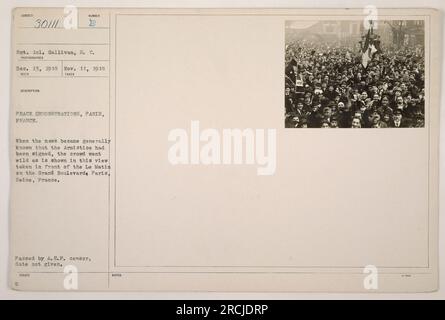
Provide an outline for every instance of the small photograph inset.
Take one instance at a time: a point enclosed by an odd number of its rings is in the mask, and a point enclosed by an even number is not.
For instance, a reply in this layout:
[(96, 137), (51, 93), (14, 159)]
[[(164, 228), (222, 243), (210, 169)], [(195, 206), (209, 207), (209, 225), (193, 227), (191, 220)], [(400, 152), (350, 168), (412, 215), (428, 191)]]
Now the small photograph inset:
[(370, 21), (366, 24), (363, 20), (319, 21), (285, 21), (285, 128), (404, 128), (425, 127), (425, 31), (424, 20), (386, 20)]

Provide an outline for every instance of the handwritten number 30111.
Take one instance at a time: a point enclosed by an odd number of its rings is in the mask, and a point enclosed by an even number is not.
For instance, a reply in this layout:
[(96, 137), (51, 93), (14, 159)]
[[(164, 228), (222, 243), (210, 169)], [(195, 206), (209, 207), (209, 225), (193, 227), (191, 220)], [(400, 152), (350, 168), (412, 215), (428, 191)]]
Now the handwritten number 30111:
[(55, 19), (51, 20), (45, 19), (37, 19), (35, 22), (35, 28), (57, 28), (60, 22), (60, 19)]

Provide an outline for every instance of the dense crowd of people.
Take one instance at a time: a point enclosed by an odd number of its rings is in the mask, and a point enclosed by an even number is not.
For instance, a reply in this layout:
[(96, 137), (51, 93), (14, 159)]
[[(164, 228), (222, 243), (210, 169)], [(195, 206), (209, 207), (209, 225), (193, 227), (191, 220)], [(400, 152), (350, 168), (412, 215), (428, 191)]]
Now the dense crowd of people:
[(337, 43), (317, 43), (301, 40), (286, 45), (285, 89), (285, 128), (369, 128), (406, 127), (424, 127), (425, 101), (424, 54), (423, 47), (407, 46), (403, 48), (389, 47), (382, 47), (365, 68), (362, 64), (362, 54), (360, 48)]

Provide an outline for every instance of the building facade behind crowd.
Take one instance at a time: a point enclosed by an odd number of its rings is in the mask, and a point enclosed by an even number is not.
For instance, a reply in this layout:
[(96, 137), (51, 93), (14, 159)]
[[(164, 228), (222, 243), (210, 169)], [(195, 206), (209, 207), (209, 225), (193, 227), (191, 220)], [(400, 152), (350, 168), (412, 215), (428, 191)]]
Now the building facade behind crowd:
[(425, 78), (423, 46), (382, 46), (365, 69), (362, 64), (361, 51), (355, 47), (333, 42), (324, 43), (299, 40), (288, 43), (286, 47), (285, 88), (285, 128), (353, 128), (424, 127), (425, 103)]

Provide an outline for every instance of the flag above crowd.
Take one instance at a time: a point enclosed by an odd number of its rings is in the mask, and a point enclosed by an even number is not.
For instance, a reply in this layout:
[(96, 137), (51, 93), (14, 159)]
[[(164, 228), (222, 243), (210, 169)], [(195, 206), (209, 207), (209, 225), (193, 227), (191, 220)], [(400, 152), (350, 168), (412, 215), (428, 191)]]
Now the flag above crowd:
[(371, 23), (369, 28), (362, 46), (362, 65), (365, 69), (374, 57), (376, 53), (380, 51), (380, 42), (379, 38), (381, 38), (377, 35), (374, 35), (373, 31), (374, 27), (373, 28), (373, 23)]

